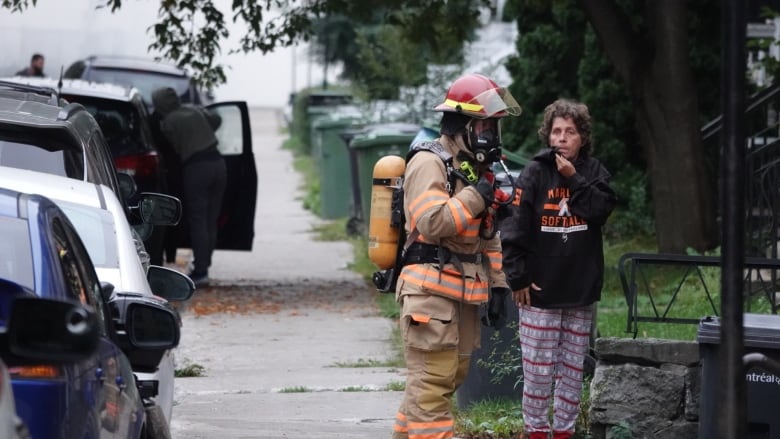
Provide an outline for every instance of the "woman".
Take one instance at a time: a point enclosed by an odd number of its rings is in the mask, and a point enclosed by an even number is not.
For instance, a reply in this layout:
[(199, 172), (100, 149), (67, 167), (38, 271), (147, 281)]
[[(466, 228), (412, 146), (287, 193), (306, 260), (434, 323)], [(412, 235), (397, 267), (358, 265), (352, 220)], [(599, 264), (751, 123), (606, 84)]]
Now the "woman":
[[(560, 99), (547, 106), (538, 135), (548, 147), (537, 154), (521, 175), (509, 217), (502, 222), (501, 235), (505, 272), (520, 314), (520, 336), (524, 371), (523, 414), (525, 429), (530, 439), (547, 439), (552, 431), (553, 439), (567, 439), (573, 436), (580, 403), (584, 359), (589, 347), (594, 304), (600, 299), (604, 271), (601, 228), (605, 223), (615, 204), (616, 197), (608, 182), (610, 175), (600, 162), (591, 156), (591, 121), (587, 106), (578, 102)], [(554, 387), (552, 429), (548, 418), (550, 397)]]

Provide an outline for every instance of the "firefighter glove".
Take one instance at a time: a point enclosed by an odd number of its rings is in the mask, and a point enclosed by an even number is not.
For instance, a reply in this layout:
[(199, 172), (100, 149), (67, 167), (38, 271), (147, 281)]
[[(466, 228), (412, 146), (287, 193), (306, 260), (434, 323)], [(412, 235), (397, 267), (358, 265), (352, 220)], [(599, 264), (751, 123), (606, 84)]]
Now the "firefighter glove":
[(486, 206), (491, 205), (495, 200), (495, 196), (494, 183), (484, 175), (475, 183), (475, 188), (485, 201)]
[(483, 325), (490, 327), (496, 330), (503, 328), (506, 322), (506, 308), (505, 306), (506, 298), (509, 294), (509, 288), (495, 287), (491, 289), (491, 293), (482, 320)]

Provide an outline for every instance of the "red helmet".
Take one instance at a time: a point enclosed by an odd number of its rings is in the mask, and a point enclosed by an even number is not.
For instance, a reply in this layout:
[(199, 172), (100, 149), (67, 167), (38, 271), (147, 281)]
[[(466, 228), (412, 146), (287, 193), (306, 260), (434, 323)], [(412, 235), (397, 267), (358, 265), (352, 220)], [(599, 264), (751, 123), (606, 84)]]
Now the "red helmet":
[(508, 90), (497, 85), (494, 81), (480, 74), (467, 74), (454, 81), (448, 91), (444, 102), (437, 106), (433, 111), (452, 112), (460, 113), (470, 117), (482, 119), (487, 118), (500, 118), (509, 115), (518, 116), (522, 110), (520, 106)]

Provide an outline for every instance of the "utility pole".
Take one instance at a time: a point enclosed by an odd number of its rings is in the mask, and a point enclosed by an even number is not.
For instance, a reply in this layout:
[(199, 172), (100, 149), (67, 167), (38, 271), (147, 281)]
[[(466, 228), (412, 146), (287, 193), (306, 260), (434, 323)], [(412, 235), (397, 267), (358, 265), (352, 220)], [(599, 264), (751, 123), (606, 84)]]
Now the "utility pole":
[(744, 343), (744, 323), (742, 293), (743, 287), (745, 206), (744, 192), (745, 182), (745, 85), (746, 57), (745, 53), (746, 35), (745, 3), (740, 1), (722, 0), (722, 26), (723, 32), (721, 80), (723, 121), (722, 152), (720, 163), (721, 186), (720, 197), (722, 211), (721, 240), (722, 244), (721, 267), (721, 315), (720, 338), (721, 347), (718, 360), (720, 380), (715, 400), (719, 439), (742, 439), (746, 437), (746, 392), (745, 369), (743, 365)]

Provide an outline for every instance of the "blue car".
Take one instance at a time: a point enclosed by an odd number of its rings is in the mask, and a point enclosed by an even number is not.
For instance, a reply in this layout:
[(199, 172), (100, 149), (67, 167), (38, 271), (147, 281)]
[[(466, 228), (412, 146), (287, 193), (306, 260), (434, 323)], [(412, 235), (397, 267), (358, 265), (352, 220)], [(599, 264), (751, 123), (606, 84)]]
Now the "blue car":
[(12, 386), (3, 385), (10, 382), (9, 368), (40, 364), (61, 365), (79, 361), (94, 354), (99, 340), (97, 317), (94, 310), (74, 301), (39, 298), (31, 291), (13, 282), (0, 278), (0, 314), (3, 318), (0, 322), (0, 380), (0, 437), (6, 439), (29, 439), (30, 435), (27, 427), (17, 415), (14, 402)]
[[(145, 436), (145, 413), (128, 358), (119, 346), (135, 352), (150, 348), (154, 352), (177, 345), (179, 336), (175, 314), (155, 304), (137, 303), (138, 299), (131, 297), (118, 297), (110, 284), (100, 284), (90, 259), (77, 233), (63, 212), (51, 201), (44, 197), (0, 189), (0, 272), (0, 276), (34, 292), (39, 297), (83, 304), (96, 313), (99, 339), (94, 355), (72, 363), (44, 362), (9, 368), (17, 413), (28, 427), (33, 439), (84, 439), (117, 438), (139, 439)], [(48, 321), (39, 321), (39, 331), (52, 331)], [(142, 322), (148, 326), (136, 328), (131, 322)], [(0, 314), (8, 312), (8, 306), (0, 306)], [(121, 315), (123, 320), (115, 326), (115, 319)], [(0, 315), (0, 320), (7, 320), (9, 315)], [(0, 302), (8, 303), (9, 297), (3, 297)]]

